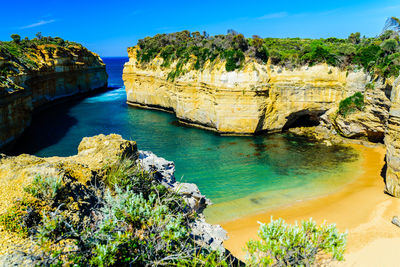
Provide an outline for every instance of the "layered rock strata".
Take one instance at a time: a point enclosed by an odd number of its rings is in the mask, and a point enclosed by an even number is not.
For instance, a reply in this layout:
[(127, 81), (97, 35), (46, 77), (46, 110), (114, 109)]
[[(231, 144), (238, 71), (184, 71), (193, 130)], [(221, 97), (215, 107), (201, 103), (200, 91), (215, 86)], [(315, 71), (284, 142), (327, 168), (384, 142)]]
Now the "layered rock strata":
[(162, 66), (164, 60), (158, 57), (148, 63), (143, 64), (139, 63), (136, 57), (138, 47), (128, 48), (130, 61), (125, 64), (123, 76), (127, 94), (127, 103), (153, 108), (160, 108), (173, 111), (180, 120), (187, 122), (223, 133), (246, 134), (252, 134), (263, 131), (276, 132), (292, 126), (300, 119), (312, 119), (317, 118), (331, 108), (336, 108), (341, 100), (358, 92), (364, 92), (370, 77), (362, 71), (347, 71), (324, 64), (308, 67), (304, 66), (297, 69), (287, 69), (269, 64), (260, 64), (251, 59), (247, 59), (242, 69), (232, 72), (225, 72), (225, 62), (217, 60), (213, 63), (207, 62), (202, 70), (196, 70), (193, 66), (195, 60), (190, 60), (183, 66), (182, 75), (172, 80), (168, 78), (168, 74), (176, 67), (177, 61), (173, 62), (168, 68)]
[[(181, 121), (222, 133), (237, 134), (252, 134), (263, 131), (276, 132), (294, 127), (320, 125), (313, 128), (320, 139), (330, 139), (335, 142), (341, 142), (337, 134), (350, 138), (364, 138), (373, 142), (385, 142), (387, 149), (386, 191), (400, 198), (400, 79), (372, 77), (361, 70), (347, 71), (324, 64), (309, 67), (305, 66), (295, 69), (288, 69), (270, 64), (260, 64), (248, 58), (240, 70), (229, 72), (225, 71), (225, 62), (217, 60), (213, 63), (207, 62), (202, 70), (196, 70), (193, 66), (195, 60), (191, 59), (182, 67), (180, 76), (172, 80), (168, 76), (176, 67), (176, 60), (168, 68), (163, 65), (163, 59), (158, 57), (147, 63), (140, 63), (136, 58), (138, 47), (128, 48), (129, 60), (125, 65), (123, 76), (127, 94), (127, 103), (148, 108), (155, 108), (173, 111)], [(364, 109), (345, 116), (339, 115), (337, 111), (340, 101), (357, 92), (362, 92), (364, 96)]]
[(364, 109), (361, 111), (352, 113), (344, 117), (340, 115), (337, 116), (332, 120), (341, 135), (348, 138), (355, 138), (366, 137), (369, 141), (376, 142), (383, 142), (387, 123), (389, 116), (389, 112), (391, 105), (390, 97), (392, 89), (392, 85), (393, 81), (378, 79), (374, 84), (373, 88), (367, 88), (364, 92)]
[(24, 131), (30, 124), (33, 111), (59, 99), (89, 92), (98, 89), (102, 89), (107, 87), (107, 75), (104, 64), (99, 56), (79, 46), (66, 49), (52, 45), (50, 49), (45, 45), (37, 47), (34, 59), (38, 67), (34, 69), (29, 69), (25, 65), (14, 58), (5, 59), (1, 58), (0, 63), (0, 67), (12, 64), (12, 70), (14, 70), (14, 74), (10, 75), (4, 83), (0, 84), (0, 149), (4, 149), (8, 145), (14, 142)]
[(392, 92), (391, 97), (391, 105), (387, 127), (385, 137), (385, 143), (387, 150), (386, 159), (387, 165), (386, 178), (385, 176), (386, 192), (394, 196), (400, 197), (400, 76), (394, 83)]

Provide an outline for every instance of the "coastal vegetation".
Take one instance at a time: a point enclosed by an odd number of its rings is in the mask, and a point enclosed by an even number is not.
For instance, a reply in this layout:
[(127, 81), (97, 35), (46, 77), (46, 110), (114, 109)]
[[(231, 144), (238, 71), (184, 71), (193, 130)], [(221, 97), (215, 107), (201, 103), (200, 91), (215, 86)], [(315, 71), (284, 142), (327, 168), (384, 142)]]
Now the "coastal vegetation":
[[(68, 176), (57, 177), (37, 175), (24, 189), (26, 195), (17, 201), (6, 211), (0, 215), (0, 225), (6, 230), (24, 238), (30, 238), (36, 244), (30, 256), (37, 265), (46, 266), (81, 265), (90, 266), (152, 266), (156, 265), (181, 266), (238, 266), (244, 264), (228, 254), (213, 250), (206, 246), (199, 244), (191, 233), (191, 225), (197, 216), (196, 212), (188, 210), (188, 206), (179, 193), (168, 189), (157, 180), (155, 175), (146, 171), (132, 159), (124, 158), (113, 164), (106, 164), (97, 180), (85, 186)], [(332, 259), (341, 260), (345, 246), (346, 235), (339, 233), (334, 225), (317, 225), (313, 221), (303, 222), (301, 226), (285, 224), (282, 220), (272, 221), (268, 224), (262, 224), (259, 231), (260, 241), (252, 241), (248, 243), (248, 266), (271, 265), (286, 265), (295, 266), (313, 263), (317, 254), (324, 253), (330, 255)]]
[[(360, 92), (356, 92), (355, 94), (349, 97), (344, 99), (339, 103), (339, 107), (338, 112), (341, 115), (345, 117), (350, 114), (356, 111), (360, 111), (363, 110), (364, 106), (364, 95)], [(372, 86), (374, 85), (370, 85), (368, 86)]]
[(325, 63), (345, 69), (355, 70), (363, 68), (373, 74), (384, 77), (397, 76), (400, 70), (400, 49), (398, 32), (391, 30), (386, 31), (378, 37), (361, 37), (361, 33), (353, 33), (346, 39), (335, 38), (317, 39), (285, 38), (262, 38), (256, 35), (251, 38), (247, 38), (243, 35), (230, 29), (226, 35), (209, 36), (206, 32), (201, 33), (185, 31), (167, 34), (158, 34), (153, 37), (147, 37), (138, 41), (137, 59), (144, 65), (158, 56), (163, 59), (163, 67), (168, 67), (172, 62), (177, 61), (175, 68), (168, 77), (172, 79), (182, 74), (182, 65), (186, 64), (192, 57), (194, 61), (193, 68), (198, 70), (203, 68), (206, 62), (213, 62), (218, 59), (225, 60), (225, 67), (227, 71), (233, 71), (241, 68), (247, 57), (266, 64), (269, 59), (273, 64), (289, 68), (298, 67), (304, 65), (314, 65), (320, 63)]
[(229, 263), (219, 251), (212, 251), (196, 243), (190, 234), (190, 223), (198, 216), (193, 212), (187, 212), (187, 206), (180, 196), (157, 182), (153, 175), (143, 170), (132, 159), (124, 159), (115, 164), (105, 167), (102, 179), (95, 185), (85, 188), (74, 181), (53, 177), (36, 176), (30, 184), (25, 187), (26, 196), (21, 200), (16, 201), (13, 206), (0, 216), (0, 224), (7, 230), (15, 233), (22, 237), (31, 237), (39, 248), (40, 252), (32, 255), (37, 265), (56, 266), (71, 264), (98, 266), (164, 265), (193, 266), (225, 266)]
[(322, 253), (331, 255), (332, 260), (343, 260), (343, 255), (346, 244), (346, 233), (339, 233), (335, 225), (318, 225), (310, 219), (309, 221), (302, 221), (301, 225), (290, 225), (285, 223), (282, 219), (273, 220), (268, 224), (261, 224), (258, 234), (260, 240), (247, 242), (248, 260), (249, 266), (267, 266), (271, 265), (280, 266), (309, 266), (315, 262), (317, 254)]
[[(35, 59), (37, 58), (37, 50), (39, 46), (45, 46), (45, 50), (51, 50), (56, 48), (71, 48), (74, 46), (81, 48), (83, 46), (77, 43), (64, 40), (60, 37), (42, 36), (39, 32), (36, 38), (30, 39), (26, 37), (21, 40), (20, 36), (16, 34), (11, 34), (12, 41), (0, 41), (0, 57), (4, 60), (8, 62), (9, 64), (5, 66), (3, 64), (2, 73), (4, 73), (6, 67), (11, 65), (14, 62), (23, 64), (27, 68), (33, 70), (39, 66)], [(12, 73), (16, 69), (10, 68), (6, 70)]]
[(90, 52), (80, 44), (65, 40), (59, 37), (44, 36), (40, 33), (37, 33), (35, 38), (31, 39), (27, 38), (21, 39), (20, 35), (16, 34), (11, 35), (11, 41), (0, 41), (0, 87), (8, 87), (21, 88), (12, 82), (9, 78), (18, 74), (36, 71), (46, 68), (46, 64), (43, 63), (43, 57), (47, 57), (51, 58), (60, 57), (68, 57), (74, 55), (80, 58), (83, 56), (89, 56)]

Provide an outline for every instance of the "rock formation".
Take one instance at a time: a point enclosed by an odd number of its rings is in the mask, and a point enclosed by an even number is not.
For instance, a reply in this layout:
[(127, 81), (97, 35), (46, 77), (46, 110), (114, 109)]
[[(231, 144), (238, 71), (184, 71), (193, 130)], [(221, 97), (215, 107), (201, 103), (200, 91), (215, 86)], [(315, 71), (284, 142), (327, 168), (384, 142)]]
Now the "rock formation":
[(270, 64), (260, 64), (248, 57), (242, 69), (231, 72), (225, 71), (225, 62), (218, 60), (212, 64), (206, 63), (203, 70), (196, 70), (191, 67), (193, 62), (186, 63), (184, 74), (172, 81), (167, 76), (176, 62), (169, 68), (162, 67), (163, 59), (157, 57), (149, 63), (141, 64), (136, 60), (137, 47), (128, 48), (130, 60), (125, 65), (123, 77), (126, 89), (128, 104), (164, 109), (173, 111), (180, 120), (223, 133), (248, 134), (253, 134), (261, 131), (276, 132), (294, 125), (300, 120), (310, 120), (316, 119), (330, 109), (337, 107), (340, 101), (356, 92), (364, 92), (370, 77), (362, 71), (353, 71), (347, 72), (338, 68), (322, 64), (310, 67), (304, 66), (297, 69), (288, 69)]
[[(224, 67), (225, 62), (217, 60), (211, 64), (207, 62), (202, 70), (195, 70), (190, 60), (185, 64), (183, 74), (174, 80), (168, 79), (168, 74), (174, 66), (175, 62), (168, 68), (162, 66), (163, 58), (157, 57), (148, 63), (140, 64), (136, 57), (138, 47), (128, 48), (130, 60), (125, 64), (123, 77), (126, 88), (128, 104), (136, 105), (148, 108), (158, 108), (174, 112), (181, 121), (222, 133), (239, 134), (253, 134), (261, 131), (272, 132), (280, 131), (293, 127), (308, 126), (314, 122), (321, 125), (313, 129), (320, 139), (330, 139), (338, 133), (346, 138), (365, 138), (373, 142), (383, 142), (384, 137), (387, 148), (387, 162), (386, 191), (400, 198), (400, 79), (372, 77), (362, 70), (346, 72), (338, 68), (322, 64), (309, 67), (304, 66), (296, 69), (288, 69), (270, 64), (260, 64), (248, 57), (242, 69), (227, 73)], [(344, 117), (337, 112), (340, 101), (356, 92), (363, 92), (365, 107)], [(310, 132), (300, 129), (296, 132)], [(369, 83), (375, 86), (365, 86)]]
[(362, 111), (351, 113), (345, 117), (340, 115), (337, 116), (332, 120), (341, 135), (348, 138), (355, 138), (366, 137), (369, 141), (376, 142), (383, 142), (386, 126), (389, 116), (389, 111), (391, 104), (390, 97), (393, 81), (383, 81), (380, 79), (375, 82), (373, 88), (366, 88), (364, 92), (364, 103), (365, 107)]
[(387, 150), (386, 159), (387, 164), (386, 181), (386, 192), (396, 197), (400, 197), (400, 76), (394, 83), (392, 92), (391, 97), (391, 106), (387, 126), (385, 138), (385, 142)]
[[(173, 163), (146, 151), (139, 151), (135, 142), (122, 139), (119, 135), (112, 134), (107, 136), (101, 135), (83, 139), (78, 148), (78, 154), (70, 157), (58, 157), (42, 158), (24, 154), (13, 158), (2, 154), (0, 158), (0, 193), (2, 197), (0, 201), (0, 214), (10, 207), (14, 201), (23, 198), (26, 193), (23, 188), (31, 183), (33, 179), (39, 175), (46, 177), (61, 177), (63, 182), (68, 181), (68, 189), (65, 194), (65, 204), (71, 212), (81, 212), (85, 210), (84, 205), (90, 205), (90, 191), (95, 189), (96, 179), (100, 179), (106, 168), (122, 158), (137, 159), (144, 169), (150, 171), (158, 181), (168, 188), (181, 194), (188, 205), (187, 212), (197, 211), (198, 216), (191, 225), (193, 238), (203, 246), (208, 246), (215, 250), (225, 251), (222, 244), (226, 238), (226, 233), (219, 225), (211, 225), (206, 222), (202, 212), (211, 202), (202, 195), (195, 184), (179, 183), (175, 181), (174, 174), (175, 167)], [(33, 245), (26, 239), (22, 240), (17, 236), (1, 230), (0, 247), (1, 254), (7, 254), (0, 258), (0, 265), (15, 263), (21, 264), (21, 261), (29, 262), (29, 258), (24, 258), (14, 250), (25, 251)]]
[(0, 149), (14, 142), (24, 131), (30, 124), (33, 111), (59, 99), (89, 92), (98, 89), (107, 87), (107, 75), (104, 64), (98, 55), (89, 51), (85, 48), (79, 45), (71, 45), (67, 47), (58, 46), (53, 44), (39, 45), (32, 49), (29, 55), (29, 62), (32, 61), (35, 67), (33, 67), (19, 58), (12, 55), (3, 50), (0, 51), (0, 69), (10, 70), (9, 74), (5, 78), (0, 75), (0, 110)]

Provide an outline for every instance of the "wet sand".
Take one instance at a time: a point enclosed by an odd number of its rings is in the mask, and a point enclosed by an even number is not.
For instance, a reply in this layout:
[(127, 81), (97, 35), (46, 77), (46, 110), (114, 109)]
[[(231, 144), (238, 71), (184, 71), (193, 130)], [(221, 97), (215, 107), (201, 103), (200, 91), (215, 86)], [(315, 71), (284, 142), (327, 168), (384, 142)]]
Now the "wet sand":
[(361, 165), (363, 171), (359, 177), (339, 192), (311, 200), (296, 203), (292, 206), (269, 211), (264, 213), (245, 217), (221, 224), (228, 232), (229, 239), (224, 243), (226, 248), (239, 258), (244, 259), (245, 253), (243, 249), (248, 240), (257, 238), (257, 233), (259, 226), (258, 222), (269, 222), (272, 215), (274, 219), (281, 218), (290, 223), (306, 219), (311, 217), (319, 223), (325, 222), (330, 223), (335, 223), (341, 231), (348, 231), (348, 244), (345, 256), (346, 261), (339, 265), (352, 266), (378, 266), (398, 266), (398, 254), (393, 252), (400, 246), (400, 229), (391, 223), (392, 216), (400, 215), (400, 199), (394, 198), (384, 193), (384, 183), (381, 173), (384, 163), (385, 150), (384, 146), (368, 147), (360, 145), (351, 145), (360, 152), (362, 158)]

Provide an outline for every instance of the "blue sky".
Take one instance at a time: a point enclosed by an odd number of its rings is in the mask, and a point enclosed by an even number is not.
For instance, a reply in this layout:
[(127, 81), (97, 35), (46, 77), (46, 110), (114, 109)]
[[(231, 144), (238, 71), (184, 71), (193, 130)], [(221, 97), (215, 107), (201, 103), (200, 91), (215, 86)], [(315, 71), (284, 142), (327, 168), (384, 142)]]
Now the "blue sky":
[(348, 0), (324, 1), (275, 1), (236, 0), (222, 1), (215, 0), (189, 1), (175, 1), (95, 0), (29, 0), (2, 0), (2, 16), (0, 16), (0, 40), (9, 40), (12, 33), (18, 33), (23, 37), (27, 36), (33, 38), (39, 30), (44, 35), (58, 36), (62, 38), (79, 42), (102, 56), (126, 56), (126, 48), (136, 44), (137, 40), (146, 36), (183, 30), (198, 31), (207, 31), (210, 35), (226, 33), (226, 29), (234, 29), (248, 37), (255, 34), (265, 37), (305, 37), (309, 38), (332, 37), (347, 37), (350, 33), (359, 31), (362, 35), (375, 36), (380, 33), (387, 17), (394, 16), (400, 17), (400, 2), (391, 0), (371, 1), (362, 0), (352, 1)]

